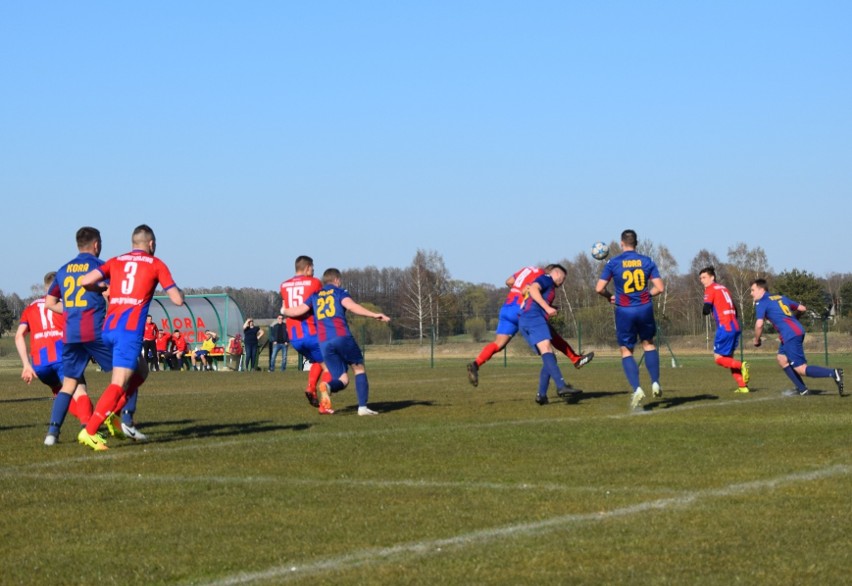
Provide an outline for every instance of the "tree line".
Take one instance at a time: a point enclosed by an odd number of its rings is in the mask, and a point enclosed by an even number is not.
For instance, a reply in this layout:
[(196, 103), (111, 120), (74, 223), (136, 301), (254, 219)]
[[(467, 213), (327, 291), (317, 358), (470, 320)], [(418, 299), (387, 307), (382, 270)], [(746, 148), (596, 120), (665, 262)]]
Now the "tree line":
[[(427, 342), (434, 336), (438, 341), (465, 335), (479, 342), (489, 337), (496, 326), (507, 289), (488, 284), (477, 284), (452, 278), (439, 252), (432, 250), (418, 250), (409, 266), (385, 268), (372, 266), (342, 270), (343, 285), (359, 303), (392, 316), (394, 321), (386, 324), (358, 317), (351, 317), (351, 327), (364, 342), (379, 344), (407, 341)], [(832, 274), (821, 278), (798, 268), (776, 274), (770, 267), (764, 249), (739, 243), (728, 249), (724, 260), (708, 250), (698, 251), (684, 274), (668, 247), (644, 240), (637, 251), (654, 259), (666, 284), (666, 292), (655, 299), (657, 317), (663, 336), (703, 335), (713, 328), (712, 316), (702, 316), (703, 289), (698, 280), (698, 271), (707, 266), (715, 266), (719, 282), (728, 287), (737, 306), (745, 330), (754, 324), (754, 310), (749, 291), (750, 282), (757, 278), (767, 278), (772, 293), (782, 293), (806, 305), (810, 311), (803, 321), (810, 329), (827, 325), (831, 331), (852, 333), (852, 273)], [(611, 307), (593, 291), (603, 265), (586, 253), (579, 253), (572, 259), (556, 260), (568, 270), (565, 285), (559, 290), (556, 305), (561, 309), (553, 324), (566, 337), (582, 337), (585, 343), (613, 343), (614, 329)], [(246, 315), (262, 319), (276, 316), (282, 303), (278, 291), (248, 288), (215, 287), (211, 289), (185, 288), (186, 294), (225, 293), (231, 296)], [(14, 329), (25, 304), (41, 294), (42, 286), (34, 284), (30, 298), (0, 294), (0, 333)], [(620, 254), (619, 243), (611, 242), (611, 255)], [(522, 267), (507, 267), (506, 277)]]

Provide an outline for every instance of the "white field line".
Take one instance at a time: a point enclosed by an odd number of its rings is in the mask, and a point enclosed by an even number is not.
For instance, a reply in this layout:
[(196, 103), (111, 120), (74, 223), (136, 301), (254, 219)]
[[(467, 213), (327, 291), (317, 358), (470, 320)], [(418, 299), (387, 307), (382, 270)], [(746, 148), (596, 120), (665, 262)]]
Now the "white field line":
[[(213, 449), (242, 445), (248, 440), (254, 445), (298, 441), (312, 442), (370, 436), (388, 436), (400, 433), (434, 432), (434, 426), (395, 426), (371, 429), (290, 434), (282, 434), (261, 438), (254, 434), (244, 437), (209, 441), (201, 437), (178, 442), (154, 442), (137, 446), (128, 446), (119, 450), (112, 450), (105, 453), (94, 453), (81, 446), (82, 454), (76, 457), (0, 468), (0, 477), (22, 473), (27, 470), (51, 468), (90, 462), (94, 459), (107, 461), (149, 455), (155, 451), (159, 453), (175, 453)], [(660, 408), (643, 411), (630, 411), (625, 407), (625, 412), (616, 414), (551, 418), (546, 419), (532, 418), (483, 422), (444, 423), (442, 430), (447, 432), (470, 429), (483, 429), (529, 425), (546, 425), (587, 422), (604, 419), (621, 419), (645, 416), (673, 415), (685, 411), (710, 408), (744, 406), (760, 402), (792, 399), (779, 395), (744, 400), (710, 401), (668, 408)], [(63, 441), (74, 442), (73, 434), (63, 434)], [(377, 419), (369, 418), (370, 423), (375, 423)]]
[(446, 549), (459, 549), (505, 539), (512, 539), (539, 535), (548, 531), (568, 529), (581, 524), (637, 515), (652, 511), (661, 511), (693, 505), (701, 501), (769, 490), (796, 483), (809, 482), (849, 474), (851, 467), (847, 465), (836, 465), (827, 468), (790, 474), (770, 479), (734, 484), (719, 488), (691, 492), (675, 497), (642, 502), (637, 504), (608, 511), (565, 515), (530, 523), (523, 523), (485, 529), (440, 539), (404, 543), (384, 548), (369, 548), (329, 558), (277, 566), (259, 572), (243, 572), (206, 583), (205, 586), (230, 586), (269, 581), (280, 583), (318, 575), (327, 572), (344, 571), (370, 564), (393, 560), (397, 563), (439, 553)]
[(680, 491), (661, 489), (657, 487), (645, 489), (634, 485), (624, 488), (592, 486), (574, 486), (561, 483), (511, 483), (456, 481), (436, 481), (417, 479), (394, 480), (345, 478), (326, 479), (318, 478), (299, 478), (279, 476), (192, 476), (184, 474), (178, 475), (155, 475), (139, 473), (48, 473), (32, 471), (30, 472), (19, 472), (14, 475), (15, 479), (28, 478), (45, 481), (68, 481), (151, 484), (189, 484), (206, 483), (228, 485), (257, 485), (261, 484), (305, 486), (314, 487), (360, 487), (384, 489), (447, 489), (455, 492), (464, 491), (532, 491), (574, 493), (628, 493), (635, 494), (646, 490), (655, 493), (666, 492), (678, 495)]

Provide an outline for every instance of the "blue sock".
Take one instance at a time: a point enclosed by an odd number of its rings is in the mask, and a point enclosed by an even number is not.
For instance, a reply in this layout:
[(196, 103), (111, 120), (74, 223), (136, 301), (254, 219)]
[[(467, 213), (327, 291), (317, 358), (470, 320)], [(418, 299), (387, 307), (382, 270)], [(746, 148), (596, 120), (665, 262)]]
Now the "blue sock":
[(550, 380), (550, 376), (548, 373), (546, 368), (543, 365), (540, 371), (540, 377), (538, 391), (538, 396), (546, 396)]
[(805, 375), (812, 378), (824, 378), (833, 377), (834, 373), (833, 369), (817, 366), (812, 366), (808, 365), (806, 368)]
[(51, 412), (51, 416), (48, 433), (54, 435), (58, 436), (62, 425), (67, 414), (72, 398), (71, 394), (61, 392), (57, 394), (54, 400)]
[(639, 371), (638, 366), (635, 360), (632, 356), (627, 356), (622, 358), (622, 366), (628, 382), (633, 390), (639, 387)]
[(660, 368), (659, 354), (658, 349), (655, 348), (654, 350), (646, 351), (644, 355), (645, 363), (646, 368), (650, 376), (652, 382), (659, 382)]
[(802, 391), (807, 388), (800, 376), (795, 371), (792, 366), (788, 365), (783, 368), (784, 372), (793, 383), (797, 391)]
[(334, 379), (329, 383), (329, 389), (331, 393), (335, 393), (342, 390), (347, 386), (339, 379)]
[(355, 382), (356, 394), (359, 406), (367, 406), (369, 395), (369, 386), (366, 373), (355, 374)]
[(565, 382), (557, 363), (555, 355), (551, 352), (542, 354), (542, 359), (545, 369), (550, 377), (556, 385), (557, 389), (561, 389), (566, 386)]
[(138, 390), (129, 396), (121, 414), (121, 418), (122, 422), (129, 426), (133, 426), (133, 416), (135, 413), (137, 407), (138, 397)]

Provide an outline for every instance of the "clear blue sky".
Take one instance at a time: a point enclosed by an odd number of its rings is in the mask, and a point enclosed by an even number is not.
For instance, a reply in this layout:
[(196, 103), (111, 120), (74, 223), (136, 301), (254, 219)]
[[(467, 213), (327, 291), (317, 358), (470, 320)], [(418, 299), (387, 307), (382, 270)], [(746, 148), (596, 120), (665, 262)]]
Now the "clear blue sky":
[(695, 254), (704, 247), (723, 257), (737, 242), (763, 247), (774, 270), (798, 268), (820, 275), (852, 271), (848, 249), (852, 185), (852, 1), (455, 1), (404, 2), (388, 1), (342, 2), (160, 2), (4, 2), (0, 8), (0, 189), (4, 267), (0, 290), (25, 296), (42, 275), (75, 255), (74, 232), (82, 225), (95, 225), (104, 233), (104, 258), (127, 251), (132, 227), (145, 221), (157, 231), (158, 250), (180, 285), (276, 288), (300, 253), (314, 256), (318, 268), (407, 267), (418, 248), (439, 251), (454, 279), (498, 284), (522, 265), (573, 257), (597, 240), (614, 240), (625, 227), (671, 249), (684, 273)]

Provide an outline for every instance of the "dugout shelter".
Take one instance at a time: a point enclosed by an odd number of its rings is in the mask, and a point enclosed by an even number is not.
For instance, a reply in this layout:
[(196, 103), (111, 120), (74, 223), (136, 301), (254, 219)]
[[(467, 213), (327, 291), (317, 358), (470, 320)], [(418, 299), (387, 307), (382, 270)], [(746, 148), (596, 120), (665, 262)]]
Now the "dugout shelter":
[(237, 334), (242, 335), (244, 322), (243, 313), (235, 301), (227, 294), (200, 294), (186, 295), (184, 306), (175, 306), (167, 296), (154, 296), (149, 311), (158, 329), (173, 332), (179, 329), (191, 347), (204, 340), (204, 330), (211, 330), (217, 333), (221, 344)]

